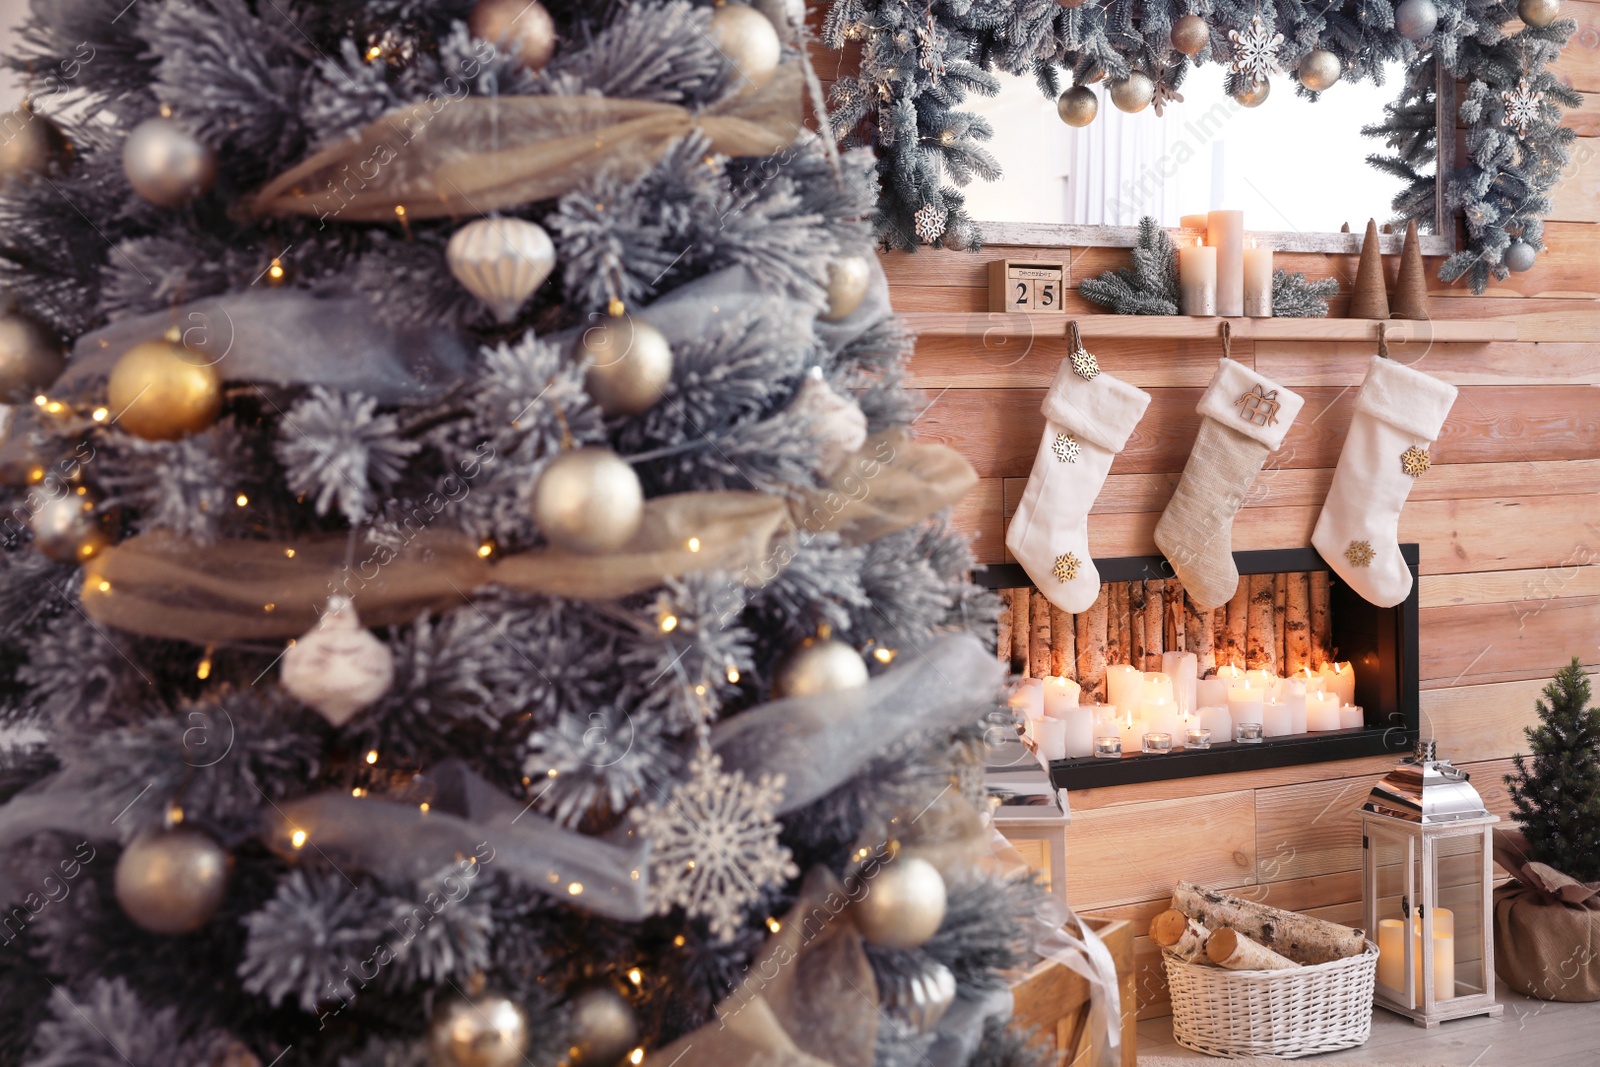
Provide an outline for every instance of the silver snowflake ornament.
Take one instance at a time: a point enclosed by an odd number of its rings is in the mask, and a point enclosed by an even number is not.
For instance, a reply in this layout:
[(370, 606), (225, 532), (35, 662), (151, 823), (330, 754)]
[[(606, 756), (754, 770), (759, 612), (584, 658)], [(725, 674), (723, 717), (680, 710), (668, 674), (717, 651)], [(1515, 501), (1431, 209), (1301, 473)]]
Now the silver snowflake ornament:
[(633, 819), (650, 843), (648, 900), (655, 914), (664, 914), (680, 906), (689, 918), (707, 917), (712, 934), (725, 942), (732, 940), (743, 923), (746, 910), (768, 889), (800, 874), (788, 850), (778, 843), (781, 829), (774, 812), (783, 795), (784, 776), (763, 775), (753, 784), (739, 772), (723, 772), (720, 756), (704, 750), (691, 761), (689, 779), (674, 786), (664, 800), (633, 811)]
[(1280, 69), (1277, 63), (1277, 50), (1284, 42), (1283, 35), (1269, 30), (1257, 14), (1252, 18), (1250, 26), (1243, 32), (1230, 29), (1228, 36), (1233, 46), (1233, 58), (1230, 64), (1231, 70), (1247, 80), (1252, 87), (1259, 85)]
[(943, 209), (929, 202), (914, 214), (915, 233), (923, 242), (931, 245), (937, 242), (945, 230), (945, 213)]
[(1501, 124), (1508, 127), (1516, 126), (1519, 137), (1525, 137), (1529, 126), (1541, 118), (1544, 93), (1532, 90), (1526, 78), (1522, 78), (1515, 91), (1502, 91), (1501, 95), (1505, 105), (1505, 111)]

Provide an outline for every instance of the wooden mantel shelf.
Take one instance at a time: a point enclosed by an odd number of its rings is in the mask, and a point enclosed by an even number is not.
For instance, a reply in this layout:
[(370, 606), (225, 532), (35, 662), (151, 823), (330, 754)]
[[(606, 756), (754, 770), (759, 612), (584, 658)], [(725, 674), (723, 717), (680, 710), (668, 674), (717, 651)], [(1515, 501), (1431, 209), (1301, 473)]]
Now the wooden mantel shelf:
[[(1231, 323), (1233, 339), (1244, 341), (1377, 341), (1380, 326), (1387, 327), (1388, 342), (1395, 344), (1422, 342), (1482, 343), (1517, 340), (1517, 323), (1500, 319), (1415, 321), (1330, 318), (1273, 318), (1269, 319), (1093, 314), (1076, 317), (1083, 339), (1202, 339), (1220, 337), (1222, 322)], [(1070, 314), (1035, 312), (904, 312), (900, 316), (917, 335), (990, 337), (1064, 337)]]

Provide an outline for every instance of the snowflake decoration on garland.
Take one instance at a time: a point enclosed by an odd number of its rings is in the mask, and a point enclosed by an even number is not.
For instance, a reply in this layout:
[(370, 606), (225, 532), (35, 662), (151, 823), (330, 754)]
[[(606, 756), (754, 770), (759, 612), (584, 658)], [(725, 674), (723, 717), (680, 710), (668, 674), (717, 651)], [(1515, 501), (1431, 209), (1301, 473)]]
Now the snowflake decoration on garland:
[(915, 230), (918, 237), (926, 243), (931, 245), (937, 242), (945, 231), (946, 217), (944, 210), (929, 202), (921, 208), (914, 215)]
[(1152, 101), (1152, 105), (1158, 117), (1164, 117), (1164, 108), (1172, 104), (1184, 102), (1184, 96), (1164, 81), (1158, 80), (1155, 85), (1155, 89)]
[(947, 42), (947, 37), (940, 28), (939, 21), (930, 8), (923, 25), (917, 28), (919, 64), (929, 72), (932, 83), (936, 85), (941, 74), (946, 73), (943, 57)]
[(712, 934), (727, 943), (737, 935), (748, 907), (758, 901), (766, 890), (800, 874), (788, 850), (778, 843), (781, 827), (773, 813), (782, 796), (784, 776), (763, 775), (753, 784), (739, 772), (722, 772), (721, 757), (704, 750), (691, 761), (688, 780), (676, 785), (664, 800), (635, 810), (632, 817), (651, 844), (649, 900), (655, 914), (664, 914), (680, 906), (690, 918), (706, 917)]
[(1526, 78), (1522, 78), (1515, 91), (1502, 91), (1501, 95), (1505, 105), (1505, 112), (1501, 124), (1507, 127), (1515, 126), (1519, 137), (1526, 137), (1529, 125), (1536, 123), (1541, 117), (1545, 93), (1532, 90)]
[(1245, 32), (1230, 29), (1228, 36), (1233, 45), (1234, 56), (1229, 69), (1247, 80), (1252, 87), (1257, 86), (1279, 71), (1276, 49), (1284, 43), (1283, 35), (1269, 30), (1257, 14)]

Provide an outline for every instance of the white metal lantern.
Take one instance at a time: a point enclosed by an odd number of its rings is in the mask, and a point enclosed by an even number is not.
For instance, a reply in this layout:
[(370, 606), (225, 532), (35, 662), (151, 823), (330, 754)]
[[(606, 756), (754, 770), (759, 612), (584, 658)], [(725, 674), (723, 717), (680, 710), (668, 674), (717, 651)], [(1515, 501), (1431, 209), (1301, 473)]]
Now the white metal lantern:
[(1415, 754), (1379, 781), (1362, 807), (1365, 926), (1380, 948), (1375, 1003), (1430, 1028), (1445, 1020), (1477, 1015), (1499, 1016), (1504, 1008), (1495, 1002), (1492, 928), (1492, 827), (1500, 819), (1486, 810), (1467, 773), (1436, 757), (1435, 741), (1418, 740)]

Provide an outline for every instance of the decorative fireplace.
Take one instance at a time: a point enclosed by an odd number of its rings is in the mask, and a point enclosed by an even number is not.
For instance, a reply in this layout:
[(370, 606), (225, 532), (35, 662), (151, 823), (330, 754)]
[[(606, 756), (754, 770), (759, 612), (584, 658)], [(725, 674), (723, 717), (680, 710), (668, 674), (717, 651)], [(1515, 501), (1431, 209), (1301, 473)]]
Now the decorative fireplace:
[(1073, 677), (1083, 688), (1083, 701), (1106, 701), (1106, 668), (1126, 662), (1143, 671), (1159, 671), (1162, 652), (1196, 652), (1201, 676), (1226, 665), (1284, 673), (1335, 661), (1348, 661), (1355, 669), (1355, 704), (1362, 708), (1361, 725), (1339, 730), (1271, 736), (1253, 744), (1214, 738), (1211, 747), (1152, 754), (1129, 752), (1113, 760), (1091, 756), (1051, 761), (1055, 786), (1082, 789), (1404, 752), (1412, 748), (1419, 725), (1417, 544), (1402, 544), (1401, 553), (1414, 578), (1410, 597), (1393, 608), (1375, 608), (1343, 584), (1313, 548), (1234, 553), (1241, 579), (1239, 595), (1228, 605), (1202, 614), (1187, 600), (1165, 559), (1159, 556), (1095, 559), (1102, 582), (1101, 598), (1090, 611), (1073, 617), (1045, 604), (1019, 565), (992, 565), (976, 577), (982, 585), (1001, 591), (1014, 615), (1002, 626), (1000, 658), (1024, 675)]

